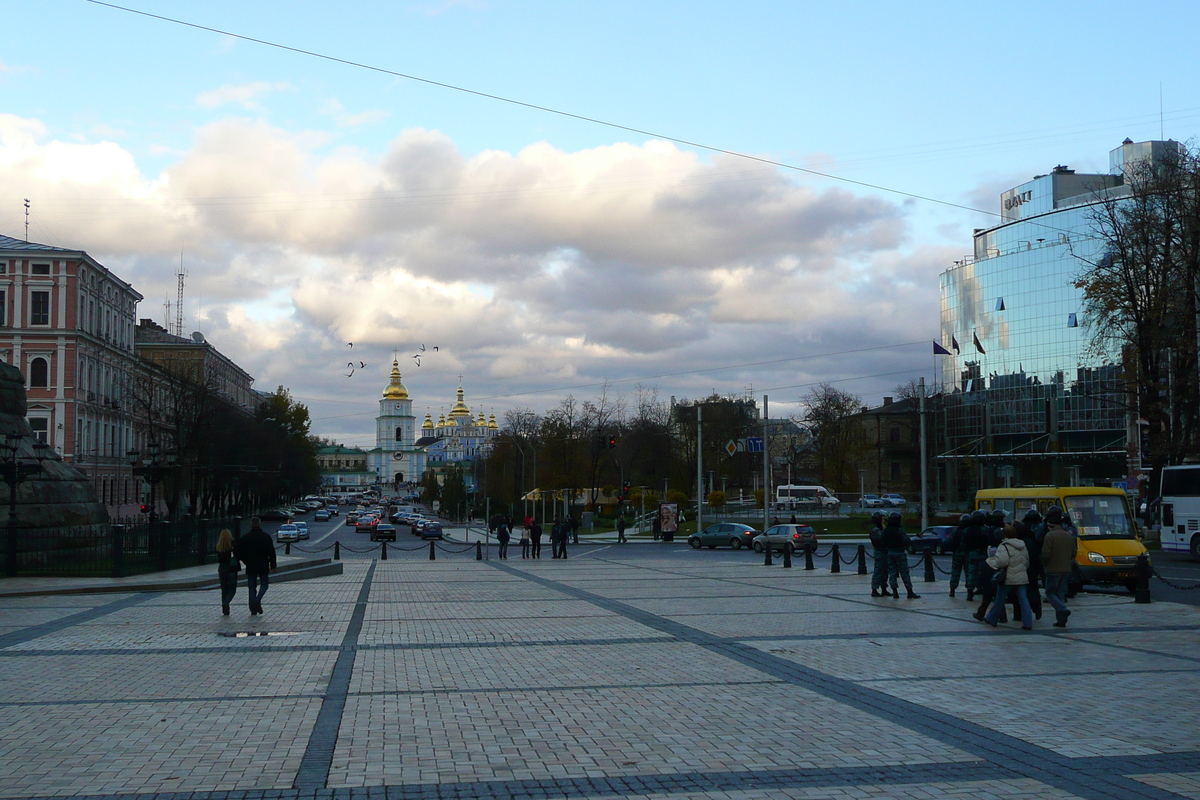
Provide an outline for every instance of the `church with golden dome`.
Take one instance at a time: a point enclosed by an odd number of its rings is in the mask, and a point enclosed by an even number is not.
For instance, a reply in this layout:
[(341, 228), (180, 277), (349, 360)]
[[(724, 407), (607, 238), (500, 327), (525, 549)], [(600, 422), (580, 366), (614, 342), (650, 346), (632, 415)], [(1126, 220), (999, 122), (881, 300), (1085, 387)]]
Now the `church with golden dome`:
[(368, 466), (375, 471), (378, 483), (386, 487), (398, 487), (408, 483), (416, 484), (428, 468), (438, 472), (453, 463), (470, 462), (485, 455), (499, 430), (494, 414), (486, 416), (481, 409), (476, 416), (466, 404), (460, 378), (456, 402), (448, 414), (441, 413), (436, 421), (427, 413), (418, 433), (410, 396), (402, 381), (398, 361), (394, 360), (389, 384), (383, 391), (379, 415), (376, 419), (376, 447), (368, 453)]
[(389, 383), (383, 391), (379, 406), (379, 414), (376, 418), (376, 447), (368, 452), (368, 466), (375, 472), (377, 482), (385, 486), (396, 487), (405, 483), (417, 482), (425, 468), (425, 452), (415, 444), (415, 418), (412, 412), (412, 401), (401, 377), (398, 361), (394, 359)]

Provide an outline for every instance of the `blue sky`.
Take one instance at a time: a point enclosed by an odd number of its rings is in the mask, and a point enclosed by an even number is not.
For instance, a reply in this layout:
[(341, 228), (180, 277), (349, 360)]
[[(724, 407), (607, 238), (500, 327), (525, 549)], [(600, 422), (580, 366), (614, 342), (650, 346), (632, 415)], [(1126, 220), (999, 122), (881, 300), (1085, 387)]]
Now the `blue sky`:
[[(970, 229), (989, 224), (989, 216), (746, 161), (73, 0), (45, 0), (6, 8), (7, 28), (23, 32), (0, 47), (0, 232), (23, 237), (21, 198), (33, 200), (32, 240), (86, 249), (145, 294), (141, 315), (161, 319), (181, 247), (189, 267), (188, 323), (248, 368), (263, 389), (283, 383), (311, 404), (318, 431), (365, 444), (392, 352), (438, 338), (447, 356), (401, 366), (421, 413), (451, 404), (458, 373), (486, 410), (554, 405), (565, 387), (642, 377), (663, 396), (773, 389), (771, 405), (793, 411), (806, 383), (833, 379), (871, 404), (908, 376), (932, 375), (928, 344), (831, 357), (822, 354), (932, 339), (937, 330), (937, 275), (952, 258), (970, 251)], [(1107, 152), (1126, 137), (1193, 139), (1200, 119), (1192, 41), (1197, 12), (1191, 4), (1055, 3), (565, 3), (432, 0), (426, 3), (139, 2), (139, 10), (958, 204), (995, 211), (998, 191), (1062, 163), (1087, 172), (1107, 169)], [(340, 349), (352, 335), (372, 367), (345, 379)], [(805, 361), (661, 378), (652, 376), (799, 356)]]

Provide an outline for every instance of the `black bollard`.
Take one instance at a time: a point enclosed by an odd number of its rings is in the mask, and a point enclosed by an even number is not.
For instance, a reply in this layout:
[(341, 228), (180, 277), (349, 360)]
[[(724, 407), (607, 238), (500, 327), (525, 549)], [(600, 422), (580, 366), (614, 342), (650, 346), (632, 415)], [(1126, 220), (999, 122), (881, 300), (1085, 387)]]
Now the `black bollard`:
[(857, 546), (857, 563), (858, 567), (857, 574), (862, 575), (867, 575), (868, 573), (866, 562), (866, 558), (865, 545), (861, 544)]
[(381, 542), (381, 560), (388, 560), (388, 552), (386, 542)]
[(837, 543), (832, 544), (830, 574), (841, 573), (841, 566), (839, 546)]
[[(112, 577), (119, 578), (124, 576), (124, 552), (125, 526), (121, 524), (116, 524), (111, 527), (112, 539)], [(14, 572), (16, 565), (15, 560), (10, 562)]]
[(792, 556), (793, 546), (789, 543), (785, 545), (783, 552), (783, 568), (792, 568)]
[(434, 540), (430, 540), (429, 545), (429, 560), (436, 560), (435, 549), (435, 545)]
[(285, 543), (285, 555), (290, 555), (291, 553), (291, 544), (292, 543), (289, 542)]
[(935, 582), (936, 580), (934, 570), (934, 566), (932, 550), (927, 547), (924, 552), (924, 582)]
[(769, 542), (764, 538), (764, 566), (772, 566), (773, 562), (772, 557), (772, 550)]
[(1152, 602), (1149, 584), (1151, 573), (1151, 567), (1148, 554), (1143, 553), (1137, 557), (1136, 574), (1135, 603), (1140, 604), (1148, 604)]
[(341, 561), (340, 548), (340, 541), (335, 541), (334, 548), (334, 554), (333, 556), (335, 561)]
[(805, 544), (805, 570), (810, 571), (815, 569), (813, 561), (813, 546), (810, 544)]
[(475, 560), (479, 561), (483, 559), (482, 550), (482, 542), (478, 541), (476, 543), (476, 551)]

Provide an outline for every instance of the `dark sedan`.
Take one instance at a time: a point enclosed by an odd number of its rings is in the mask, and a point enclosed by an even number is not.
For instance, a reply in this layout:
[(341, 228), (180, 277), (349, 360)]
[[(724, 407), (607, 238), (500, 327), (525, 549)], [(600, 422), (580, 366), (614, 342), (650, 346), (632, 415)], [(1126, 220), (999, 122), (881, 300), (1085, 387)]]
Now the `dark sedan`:
[(386, 540), (396, 542), (396, 526), (386, 523), (378, 523), (370, 534), (370, 541), (379, 541)]
[(688, 543), (694, 550), (703, 547), (714, 548), (720, 546), (728, 546), (734, 549), (751, 546), (754, 539), (760, 532), (754, 528), (745, 524), (735, 523), (719, 523), (710, 526), (688, 538)]
[(932, 526), (911, 537), (908, 549), (909, 554), (922, 553), (927, 550), (931, 550), (937, 554), (953, 552), (954, 548), (951, 537), (957, 526)]

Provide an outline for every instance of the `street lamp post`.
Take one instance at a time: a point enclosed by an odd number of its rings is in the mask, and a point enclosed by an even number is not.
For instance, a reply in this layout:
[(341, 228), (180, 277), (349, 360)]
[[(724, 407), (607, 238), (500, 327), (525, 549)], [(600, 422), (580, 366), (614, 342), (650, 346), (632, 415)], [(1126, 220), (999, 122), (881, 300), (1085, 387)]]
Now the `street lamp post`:
[(49, 446), (43, 441), (37, 441), (34, 446), (36, 462), (21, 462), (16, 458), (24, 438), (19, 432), (6, 435), (3, 446), (6, 457), (0, 468), (0, 473), (10, 489), (9, 514), (7, 529), (7, 552), (6, 575), (14, 578), (17, 573), (18, 544), (17, 539), (17, 492), (20, 484), (43, 472), (42, 462), (48, 457)]

